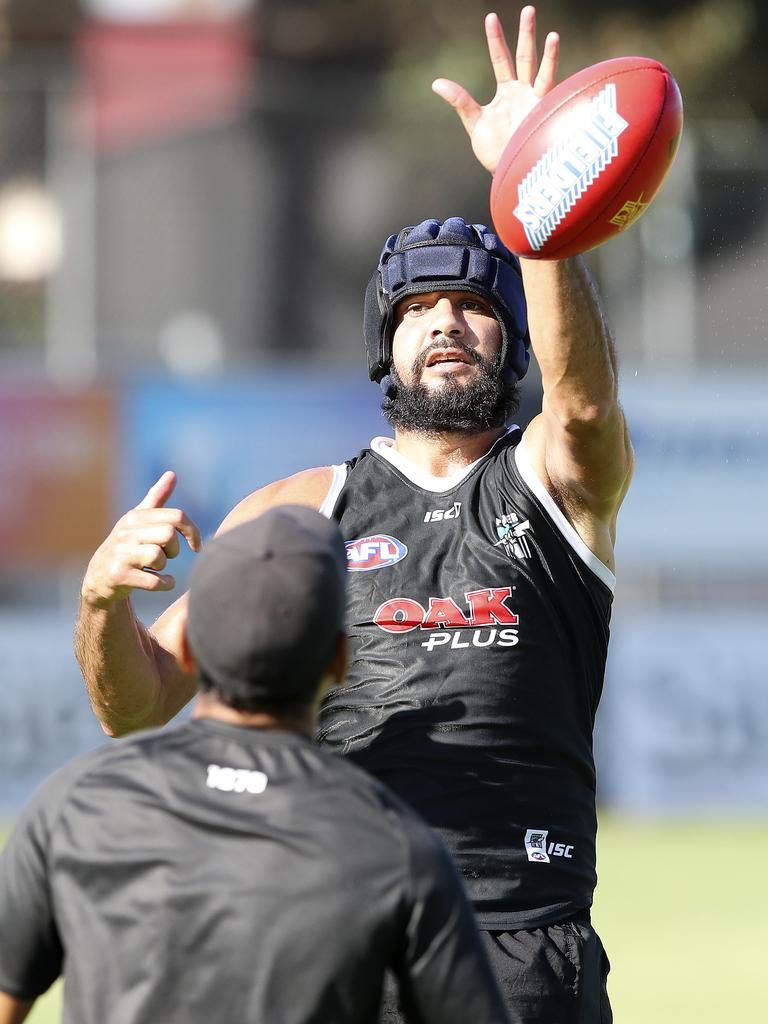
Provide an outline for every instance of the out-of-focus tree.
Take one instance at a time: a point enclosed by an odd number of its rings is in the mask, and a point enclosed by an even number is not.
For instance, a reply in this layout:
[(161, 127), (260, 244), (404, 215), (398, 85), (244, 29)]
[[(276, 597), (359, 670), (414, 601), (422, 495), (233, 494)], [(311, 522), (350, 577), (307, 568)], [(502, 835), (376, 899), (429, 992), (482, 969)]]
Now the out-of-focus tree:
[[(671, 0), (636, 0), (628, 4), (598, 0), (583, 0), (577, 7), (562, 0), (541, 0), (537, 5), (540, 42), (547, 31), (558, 30), (562, 36), (561, 78), (587, 65), (614, 56), (636, 54), (656, 58), (669, 66), (682, 88), (688, 115), (707, 117), (768, 117), (768, 78), (765, 74), (765, 51), (768, 44), (768, 5), (762, 0)], [(482, 19), (490, 4), (481, 0), (466, 0), (460, 5), (435, 4), (434, 0), (390, 0), (388, 7), (397, 42), (387, 94), (397, 107), (422, 108), (426, 100), (422, 82), (438, 75), (452, 75), (485, 96), (492, 88), (483, 46)], [(512, 44), (516, 33), (518, 5), (504, 5), (499, 11)]]

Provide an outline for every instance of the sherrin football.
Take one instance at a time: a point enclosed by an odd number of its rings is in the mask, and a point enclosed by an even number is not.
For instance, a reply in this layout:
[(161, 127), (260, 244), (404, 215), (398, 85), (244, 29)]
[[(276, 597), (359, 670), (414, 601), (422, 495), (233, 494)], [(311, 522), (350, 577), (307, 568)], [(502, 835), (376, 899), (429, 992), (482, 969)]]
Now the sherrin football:
[(681, 135), (683, 116), (681, 94), (670, 72), (656, 60), (640, 57), (622, 57), (601, 62), (577, 73), (555, 86), (525, 118), (507, 144), (494, 176), (491, 191), (491, 214), (495, 229), (508, 248), (520, 256), (543, 259), (560, 259), (590, 250), (624, 230), (646, 211), (672, 165)]

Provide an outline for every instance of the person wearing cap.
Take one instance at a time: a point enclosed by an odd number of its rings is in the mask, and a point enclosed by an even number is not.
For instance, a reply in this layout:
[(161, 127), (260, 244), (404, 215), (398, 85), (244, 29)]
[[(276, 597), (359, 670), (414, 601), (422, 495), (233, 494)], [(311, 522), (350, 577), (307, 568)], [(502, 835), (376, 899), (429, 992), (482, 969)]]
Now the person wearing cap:
[[(581, 259), (519, 262), (487, 228), (453, 217), (409, 226), (387, 239), (366, 293), (364, 325), (369, 374), (385, 392), (383, 411), (395, 430), (343, 465), (313, 469), (265, 487), (246, 498), (224, 521), (224, 530), (281, 501), (304, 503), (339, 521), (347, 546), (350, 582), (347, 616), (351, 655), (348, 688), (327, 694), (320, 711), (318, 740), (388, 783), (441, 834), (463, 875), (513, 1019), (520, 1024), (610, 1022), (606, 955), (589, 919), (596, 874), (595, 771), (591, 737), (604, 677), (614, 579), (616, 517), (632, 476), (633, 452), (618, 395), (616, 356), (593, 283)], [(148, 631), (134, 618), (128, 597), (132, 589), (165, 590), (174, 584), (164, 570), (183, 536), (196, 549), (198, 530), (182, 510), (166, 507), (176, 479), (169, 471), (122, 520), (91, 561), (83, 583), (76, 647), (95, 713), (113, 735), (168, 720), (188, 700), (193, 688), (178, 660), (186, 600), (179, 598)], [(495, 15), (486, 17), (488, 46), (498, 85), (494, 101), (482, 107), (458, 84), (441, 78), (432, 87), (458, 111), (479, 162), (492, 174), (511, 132), (555, 83), (559, 38), (550, 33), (538, 64), (533, 7), (523, 8), (514, 59)], [(541, 371), (544, 406), (524, 431), (509, 425), (532, 347)]]
[(31, 802), (0, 857), (0, 1024), (21, 1022), (36, 997), (64, 972), (64, 1019), (80, 1024), (234, 1022), (242, 1024), (376, 1024), (386, 970), (395, 974), (410, 1021), (422, 1024), (509, 1024), (458, 873), (437, 836), (381, 784), (350, 763), (320, 750), (312, 740), (317, 699), (326, 685), (342, 679), (346, 655), (344, 625), (346, 561), (339, 527), (305, 506), (279, 507), (213, 541), (194, 566), (184, 641), (184, 663), (198, 673), (200, 689), (192, 720), (166, 730), (149, 730), (78, 759), (54, 775)]

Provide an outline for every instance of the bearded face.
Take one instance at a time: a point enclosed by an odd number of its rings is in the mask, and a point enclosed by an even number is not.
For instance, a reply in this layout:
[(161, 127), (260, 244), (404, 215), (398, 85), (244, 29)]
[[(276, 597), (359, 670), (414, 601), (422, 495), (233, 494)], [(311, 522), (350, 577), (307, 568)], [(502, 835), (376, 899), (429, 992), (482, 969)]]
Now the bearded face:
[(439, 292), (405, 298), (396, 308), (391, 377), (396, 392), (384, 401), (382, 409), (390, 424), (397, 429), (426, 434), (460, 433), (471, 434), (503, 426), (517, 407), (517, 388), (503, 379), (501, 371), (501, 328), (490, 305), (472, 292)]

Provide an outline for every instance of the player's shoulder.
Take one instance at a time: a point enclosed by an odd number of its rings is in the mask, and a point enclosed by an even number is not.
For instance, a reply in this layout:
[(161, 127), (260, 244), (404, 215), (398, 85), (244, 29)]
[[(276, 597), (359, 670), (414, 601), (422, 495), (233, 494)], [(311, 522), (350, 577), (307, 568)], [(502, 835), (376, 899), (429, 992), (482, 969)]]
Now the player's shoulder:
[(117, 739), (71, 759), (46, 778), (37, 788), (19, 816), (16, 829), (31, 836), (44, 849), (74, 808), (81, 805), (84, 787), (99, 789), (105, 783), (114, 794), (122, 787), (132, 788), (143, 767), (155, 761), (154, 747), (172, 747), (188, 727), (188, 722), (174, 726), (140, 731)]
[(47, 844), (47, 839), (54, 831), (72, 796), (77, 790), (79, 785), (93, 773), (101, 770), (105, 763), (111, 759), (123, 740), (119, 740), (78, 756), (67, 762), (46, 778), (37, 788), (23, 810), (18, 820), (16, 828), (20, 831), (28, 831), (34, 834), (42, 845)]
[(225, 518), (220, 527), (218, 533), (251, 520), (269, 509), (280, 505), (291, 504), (304, 505), (320, 511), (334, 482), (335, 477), (333, 465), (308, 469), (271, 483), (251, 493), (235, 506)]

